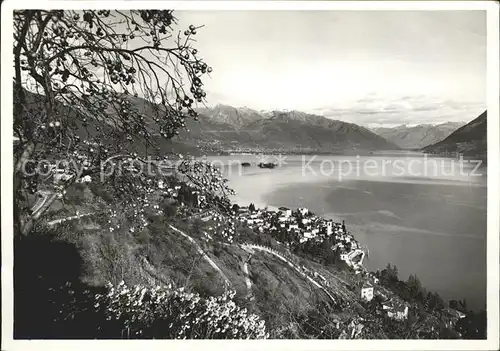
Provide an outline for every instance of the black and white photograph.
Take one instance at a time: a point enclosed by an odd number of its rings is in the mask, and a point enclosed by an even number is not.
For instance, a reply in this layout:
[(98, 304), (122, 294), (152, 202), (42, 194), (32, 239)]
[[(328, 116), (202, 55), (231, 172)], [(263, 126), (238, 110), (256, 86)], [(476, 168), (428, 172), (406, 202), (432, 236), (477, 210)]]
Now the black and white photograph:
[[(80, 340), (95, 340), (80, 347), (123, 348), (126, 340), (161, 341), (153, 347), (186, 348), (174, 340), (248, 340), (237, 344), (184, 344), (210, 348), (371, 349), (498, 349), (499, 181), (498, 1), (459, 2), (193, 1), (5, 2), (2, 11), (2, 350), (51, 348), (45, 342), (66, 340), (64, 350), (78, 347)], [(112, 339), (118, 344), (99, 344)]]

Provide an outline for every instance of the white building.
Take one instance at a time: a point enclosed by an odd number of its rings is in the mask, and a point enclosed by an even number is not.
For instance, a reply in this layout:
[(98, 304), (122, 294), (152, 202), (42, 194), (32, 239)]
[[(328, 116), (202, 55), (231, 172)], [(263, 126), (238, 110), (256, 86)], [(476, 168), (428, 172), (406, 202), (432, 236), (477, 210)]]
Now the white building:
[(303, 236), (305, 237), (303, 238), (311, 239), (309, 238), (314, 238), (315, 236), (312, 232), (306, 231), (308, 232), (304, 232)]
[(400, 310), (392, 312), (393, 311), (388, 311), (388, 316), (397, 320), (403, 320), (407, 319), (408, 315), (408, 306), (405, 306), (403, 310), (401, 312)]
[(309, 213), (309, 210), (306, 208), (300, 208), (299, 207), (298, 212), (303, 216)]
[(382, 303), (382, 309), (387, 311), (387, 316), (394, 319), (399, 320), (403, 320), (407, 319), (408, 315), (408, 305), (400, 303), (395, 302), (391, 300), (387, 301)]
[(374, 290), (373, 286), (369, 285), (370, 284), (366, 284), (362, 287), (361, 292), (361, 298), (366, 301), (370, 301), (373, 299), (374, 295)]
[(292, 210), (286, 207), (279, 207), (279, 210), (282, 215), (286, 217), (290, 217), (292, 214)]
[(240, 206), (238, 212), (241, 213), (248, 213), (249, 211), (249, 210), (248, 206), (242, 206), (241, 208)]
[(329, 222), (326, 222), (326, 226), (325, 227), (326, 229), (326, 233), (328, 236), (333, 234), (333, 224), (330, 220)]
[(87, 175), (83, 177), (79, 179), (78, 178), (76, 182), (79, 183), (89, 183), (93, 180), (92, 179), (90, 175)]

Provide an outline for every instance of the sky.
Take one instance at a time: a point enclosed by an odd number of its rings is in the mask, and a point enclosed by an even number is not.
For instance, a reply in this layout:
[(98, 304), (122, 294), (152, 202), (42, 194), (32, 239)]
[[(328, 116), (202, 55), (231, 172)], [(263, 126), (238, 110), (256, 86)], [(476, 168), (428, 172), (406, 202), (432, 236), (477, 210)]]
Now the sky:
[(244, 106), (258, 110), (299, 110), (368, 126), (431, 123), (450, 121), (470, 121), (486, 109), (486, 15), (484, 11), (281, 11), (175, 11), (181, 31), (191, 24), (205, 26), (197, 32), (195, 47), (213, 69), (211, 77), (204, 80), (208, 105), (222, 103), (238, 107)]

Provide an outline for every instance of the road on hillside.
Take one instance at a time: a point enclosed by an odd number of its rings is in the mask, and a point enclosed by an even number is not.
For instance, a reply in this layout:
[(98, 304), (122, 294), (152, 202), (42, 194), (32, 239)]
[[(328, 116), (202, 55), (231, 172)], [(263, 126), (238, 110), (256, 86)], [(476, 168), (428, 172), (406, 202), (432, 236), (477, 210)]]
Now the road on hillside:
[(37, 200), (31, 209), (31, 213), (34, 213), (38, 211), (44, 205), (48, 198), (53, 192), (45, 190), (39, 190), (36, 194), (40, 196), (37, 199)]
[(89, 213), (84, 213), (66, 217), (53, 220), (48, 222), (47, 225), (49, 226), (53, 226), (64, 222), (89, 216), (99, 213), (100, 212), (93, 212)]
[(252, 283), (249, 277), (249, 273), (248, 262), (250, 260), (251, 256), (249, 256), (249, 258), (245, 261), (243, 265), (243, 269), (245, 280), (247, 291), (247, 298), (251, 298), (252, 294)]
[(248, 244), (242, 244), (241, 247), (247, 251), (249, 251), (248, 249), (258, 250), (267, 252), (277, 257), (281, 260), (285, 262), (290, 266), (296, 270), (299, 274), (306, 277), (312, 284), (318, 288), (323, 290), (334, 303), (336, 303), (335, 299), (328, 291), (328, 290), (312, 278), (306, 274), (286, 258), (278, 253), (274, 251), (269, 248), (256, 245)]
[(197, 250), (208, 263), (220, 274), (224, 281), (225, 281), (226, 285), (231, 286), (231, 283), (227, 277), (223, 272), (217, 265), (203, 250), (193, 238), (184, 232), (175, 227), (171, 225), (168, 225), (171, 229), (187, 238), (193, 244)]

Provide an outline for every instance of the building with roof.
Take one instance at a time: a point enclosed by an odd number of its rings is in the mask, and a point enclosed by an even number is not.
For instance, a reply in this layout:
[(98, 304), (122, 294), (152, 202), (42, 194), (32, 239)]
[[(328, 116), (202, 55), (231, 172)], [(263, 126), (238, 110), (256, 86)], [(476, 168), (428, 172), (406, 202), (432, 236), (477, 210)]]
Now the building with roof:
[(298, 208), (298, 212), (303, 216), (307, 215), (309, 212), (310, 211), (306, 208)]
[(374, 289), (372, 285), (368, 283), (364, 283), (361, 289), (361, 298), (366, 301), (368, 301), (368, 302), (372, 300), (374, 296)]
[(393, 298), (390, 299), (382, 302), (382, 307), (386, 312), (388, 317), (391, 318), (398, 320), (403, 320), (407, 319), (408, 315), (408, 311), (409, 309), (407, 304), (403, 302), (396, 300)]
[(278, 209), (280, 213), (284, 216), (289, 217), (292, 215), (292, 210), (286, 207), (279, 207)]

